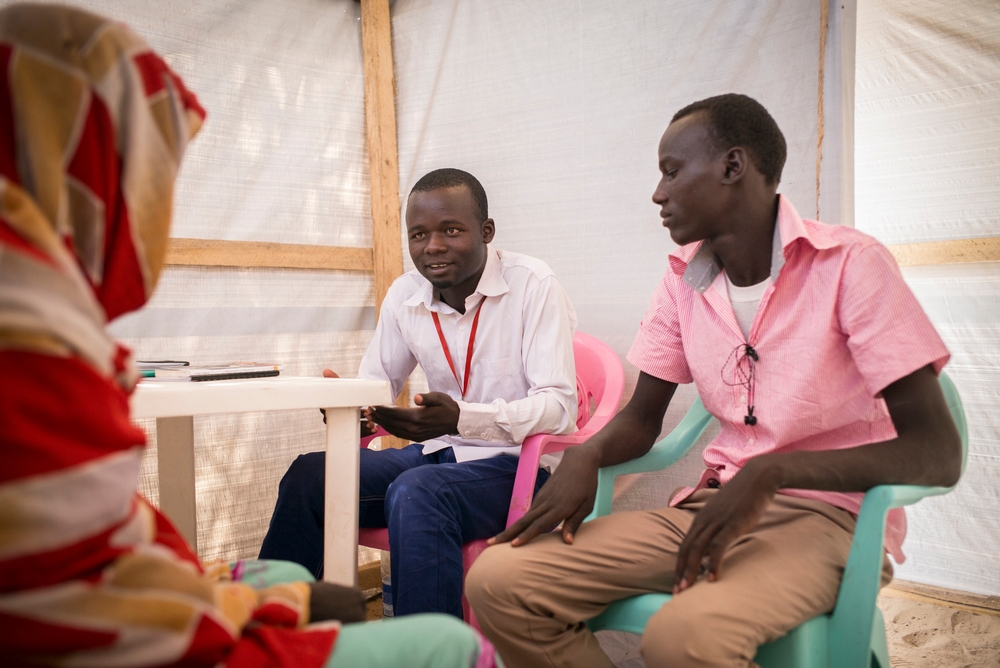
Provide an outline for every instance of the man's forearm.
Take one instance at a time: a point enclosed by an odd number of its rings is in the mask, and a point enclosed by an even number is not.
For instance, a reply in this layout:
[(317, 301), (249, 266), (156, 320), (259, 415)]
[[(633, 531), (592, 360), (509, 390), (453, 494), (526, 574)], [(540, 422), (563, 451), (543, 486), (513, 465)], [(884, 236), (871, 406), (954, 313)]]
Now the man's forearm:
[(772, 453), (753, 459), (746, 465), (780, 488), (812, 489), (845, 492), (862, 492), (881, 484), (907, 484), (933, 486), (952, 486), (959, 478), (962, 462), (960, 438), (932, 369), (925, 367), (885, 388), (883, 394), (898, 435), (896, 439), (840, 450)]
[(593, 448), (600, 462), (600, 467), (610, 466), (633, 460), (647, 453), (655, 441), (662, 427), (662, 422), (654, 426), (635, 420), (629, 413), (627, 406), (610, 421), (608, 425), (586, 443), (587, 447)]
[(520, 445), (528, 436), (535, 434), (559, 434), (572, 432), (575, 428), (575, 416), (576, 401), (575, 396), (564, 396), (557, 390), (543, 390), (522, 399), (508, 402), (501, 399), (488, 403), (473, 403), (460, 401), (461, 415), (458, 426), (460, 436)]
[(961, 466), (960, 453), (946, 441), (942, 443), (914, 443), (898, 438), (890, 441), (831, 451), (774, 453), (763, 455), (750, 461), (744, 468), (750, 468), (772, 481), (776, 488), (807, 489), (844, 492), (862, 492), (882, 484), (906, 484), (932, 486), (951, 486), (957, 481)]
[(600, 466), (604, 467), (622, 463), (638, 458), (649, 451), (662, 429), (663, 418), (678, 384), (655, 378), (644, 373), (640, 373), (639, 379), (631, 400), (598, 434), (587, 442), (587, 446), (594, 448), (599, 457)]

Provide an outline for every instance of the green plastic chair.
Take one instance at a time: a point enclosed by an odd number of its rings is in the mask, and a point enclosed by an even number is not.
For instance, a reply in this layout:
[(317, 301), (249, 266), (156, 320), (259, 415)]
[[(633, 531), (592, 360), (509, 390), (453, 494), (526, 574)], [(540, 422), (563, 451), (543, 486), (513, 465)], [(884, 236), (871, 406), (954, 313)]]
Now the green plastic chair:
[[(820, 615), (803, 623), (785, 636), (758, 648), (755, 660), (762, 668), (831, 668), (890, 667), (884, 621), (876, 603), (882, 568), (884, 534), (887, 512), (891, 509), (914, 503), (925, 497), (944, 494), (953, 488), (904, 485), (882, 485), (870, 489), (864, 496), (837, 601), (833, 613)], [(635, 460), (600, 470), (595, 508), (586, 520), (610, 514), (615, 478), (620, 475), (661, 470), (679, 461), (692, 447), (712, 419), (699, 398), (669, 436), (654, 445), (649, 453)], [(587, 623), (590, 630), (617, 630), (641, 635), (649, 618), (672, 598), (670, 594), (651, 593), (617, 601)], [(939, 377), (943, 392), (961, 438), (964, 470), (968, 447), (967, 425), (959, 394), (951, 380), (943, 372)]]

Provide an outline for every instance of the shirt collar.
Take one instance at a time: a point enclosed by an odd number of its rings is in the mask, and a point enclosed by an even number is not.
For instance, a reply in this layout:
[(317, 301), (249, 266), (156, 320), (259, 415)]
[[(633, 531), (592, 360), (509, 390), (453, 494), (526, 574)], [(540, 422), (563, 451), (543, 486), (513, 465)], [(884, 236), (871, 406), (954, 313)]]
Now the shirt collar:
[[(832, 248), (840, 243), (820, 229), (807, 227), (789, 200), (780, 194), (778, 212), (773, 238), (770, 280), (775, 282), (786, 260), (794, 250), (799, 239), (818, 250)], [(669, 255), (670, 268), (678, 275), (682, 275), (682, 280), (697, 292), (704, 293), (714, 281), (722, 269), (717, 257), (702, 240), (679, 248)]]
[[(509, 292), (509, 287), (501, 273), (499, 252), (487, 246), (487, 258), (485, 268), (474, 293), (466, 298), (466, 311), (484, 297), (495, 297)], [(430, 311), (451, 310), (451, 307), (437, 299), (433, 285), (421, 275), (421, 286), (409, 299), (404, 302), (404, 306), (412, 307), (422, 304)]]

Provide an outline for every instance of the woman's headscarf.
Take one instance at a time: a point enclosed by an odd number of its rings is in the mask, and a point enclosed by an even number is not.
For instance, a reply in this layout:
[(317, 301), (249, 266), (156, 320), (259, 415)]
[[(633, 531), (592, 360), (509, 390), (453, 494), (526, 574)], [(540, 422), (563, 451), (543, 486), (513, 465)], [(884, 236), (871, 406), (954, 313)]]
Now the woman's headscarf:
[(187, 143), (198, 132), (205, 115), (195, 96), (143, 40), (123, 25), (77, 9), (48, 5), (14, 5), (0, 11), (0, 347), (79, 356), (105, 376), (123, 372), (121, 353), (103, 329), (109, 320), (143, 305), (151, 295), (163, 267), (172, 207), (173, 184)]
[(77, 9), (37, 4), (0, 9), (0, 456), (0, 657), (20, 665), (217, 666), (323, 666), (338, 633), (335, 627), (296, 632), (309, 619), (309, 584), (289, 581), (258, 591), (245, 583), (228, 581), (229, 568), (213, 567), (208, 575), (168, 520), (136, 494), (144, 435), (129, 419), (125, 392), (132, 380), (124, 354), (104, 330), (106, 322), (147, 302), (164, 264), (175, 178), (182, 155), (205, 113), (181, 81), (140, 38), (124, 26)]

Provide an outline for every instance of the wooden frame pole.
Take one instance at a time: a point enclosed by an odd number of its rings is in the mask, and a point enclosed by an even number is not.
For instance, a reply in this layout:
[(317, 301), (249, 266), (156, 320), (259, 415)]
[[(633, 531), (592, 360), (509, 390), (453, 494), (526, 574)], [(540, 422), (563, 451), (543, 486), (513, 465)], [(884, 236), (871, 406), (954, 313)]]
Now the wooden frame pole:
[(395, 108), (395, 94), (389, 6), (388, 0), (360, 0), (364, 74), (366, 133), (370, 175), (375, 298), (378, 311), (391, 283), (402, 274), (402, 260), (398, 163)]
[[(382, 302), (393, 281), (402, 274), (402, 245), (400, 216), (399, 179), (395, 107), (395, 93), (389, 0), (360, 0), (364, 77), (366, 132), (369, 161), (376, 312), (380, 313)], [(401, 448), (408, 444), (405, 440), (392, 437), (382, 437), (383, 447)], [(408, 405), (408, 386), (405, 384), (396, 404), (403, 406)]]

